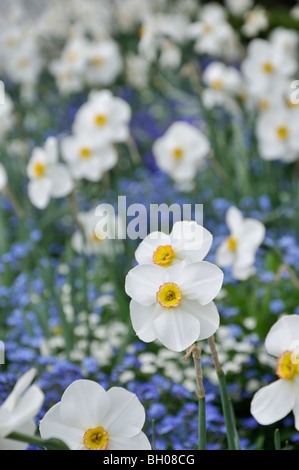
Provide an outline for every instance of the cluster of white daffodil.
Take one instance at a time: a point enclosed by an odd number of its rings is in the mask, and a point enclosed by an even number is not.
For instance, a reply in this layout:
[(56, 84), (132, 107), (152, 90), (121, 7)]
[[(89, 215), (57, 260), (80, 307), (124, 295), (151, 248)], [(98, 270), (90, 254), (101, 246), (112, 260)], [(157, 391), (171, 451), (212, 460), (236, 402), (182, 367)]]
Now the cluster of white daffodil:
[(28, 195), (33, 205), (40, 209), (46, 208), (51, 198), (61, 198), (70, 194), (73, 190), (76, 181), (83, 179), (93, 182), (100, 181), (104, 173), (116, 165), (118, 158), (114, 143), (126, 141), (129, 136), (129, 122), (131, 115), (130, 105), (122, 99), (113, 96), (109, 89), (95, 92), (91, 92), (87, 101), (77, 112), (73, 126), (72, 135), (61, 138), (61, 154), (65, 163), (59, 162), (58, 139), (51, 136), (47, 139), (43, 148), (38, 147), (34, 149), (27, 167), (27, 173), (29, 178)]
[(203, 261), (211, 246), (212, 240), (212, 234), (194, 221), (175, 222), (171, 235), (167, 235), (162, 232), (152, 232), (141, 243), (136, 252), (136, 259), (138, 263), (127, 275), (125, 288), (127, 294), (131, 297), (130, 312), (133, 327), (140, 339), (146, 342), (158, 340), (166, 347), (175, 351), (182, 351), (187, 349), (195, 342), (212, 336), (219, 327), (219, 314), (213, 301), (221, 289), (223, 278), (223, 274), (220, 268), (209, 262)]

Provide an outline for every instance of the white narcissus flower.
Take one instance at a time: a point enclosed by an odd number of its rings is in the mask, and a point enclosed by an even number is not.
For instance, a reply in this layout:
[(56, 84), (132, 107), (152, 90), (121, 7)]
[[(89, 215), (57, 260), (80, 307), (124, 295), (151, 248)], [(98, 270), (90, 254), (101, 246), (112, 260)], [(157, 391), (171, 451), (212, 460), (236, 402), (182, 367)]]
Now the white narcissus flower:
[(34, 149), (30, 160), (27, 167), (27, 174), (30, 180), (28, 186), (28, 195), (33, 205), (40, 209), (44, 209), (48, 204), (51, 198), (59, 198), (67, 196), (73, 190), (73, 182), (68, 169), (67, 166), (58, 162), (58, 146), (56, 138), (50, 136), (45, 143), (44, 148), (38, 147)]
[(262, 31), (268, 28), (269, 24), (268, 16), (266, 11), (261, 5), (256, 5), (255, 7), (245, 13), (245, 22), (241, 29), (242, 33), (247, 37), (251, 38), (258, 35)]
[(60, 439), (67, 444), (70, 450), (150, 450), (150, 444), (142, 429), (145, 419), (145, 412), (142, 405), (134, 394), (120, 387), (112, 387), (107, 391), (99, 384), (91, 380), (81, 379), (73, 382), (64, 392), (60, 402), (54, 405), (45, 415), (40, 423), (40, 433), (43, 439), (56, 438)]
[(196, 52), (200, 54), (208, 54), (212, 56), (225, 56), (227, 51), (226, 50), (228, 44), (234, 39), (235, 35), (233, 29), (227, 20), (225, 8), (215, 2), (211, 2), (201, 7), (199, 19), (193, 23), (190, 24), (187, 29), (187, 35), (190, 39), (194, 39), (195, 43), (194, 47)]
[(219, 326), (219, 315), (213, 300), (220, 291), (223, 280), (223, 272), (216, 266), (208, 262), (202, 261), (189, 264), (180, 263), (166, 269), (161, 266), (147, 264), (136, 266), (127, 274), (125, 286), (126, 292), (131, 298), (130, 311), (132, 325), (137, 335), (142, 341), (149, 342), (158, 340), (168, 349), (179, 352), (187, 349), (190, 345), (199, 340), (208, 338), (215, 333)]
[(256, 134), (258, 141), (259, 152), (262, 158), (266, 160), (275, 160), (280, 159), (286, 162), (292, 162), (299, 158), (299, 130), (298, 119), (299, 115), (298, 110), (292, 109), (283, 104), (274, 106), (267, 111), (263, 113), (258, 117), (256, 125)]
[(223, 105), (227, 105), (227, 107), (231, 107), (234, 102), (231, 98), (239, 96), (243, 91), (243, 84), (241, 75), (235, 67), (225, 65), (223, 62), (218, 61), (214, 61), (206, 67), (202, 75), (202, 79), (207, 88), (204, 89), (202, 95), (203, 102), (205, 106), (210, 108), (216, 106)]
[(67, 162), (74, 179), (86, 179), (93, 182), (98, 181), (101, 179), (104, 173), (115, 166), (118, 160), (118, 155), (113, 145), (108, 142), (100, 143), (97, 138), (96, 141), (84, 134), (80, 134), (78, 135), (68, 136), (63, 139), (61, 143), (61, 151), (63, 159)]
[(198, 129), (187, 122), (179, 121), (171, 125), (163, 136), (157, 139), (153, 145), (153, 153), (157, 164), (160, 169), (166, 173), (178, 183), (189, 182), (193, 181), (199, 168), (203, 165), (204, 160), (210, 149), (210, 145), (206, 136)]
[[(78, 253), (84, 253), (88, 255), (102, 254), (109, 255), (112, 253), (112, 243), (116, 244), (118, 233), (122, 230), (123, 226), (118, 216), (113, 216), (109, 213), (107, 218), (97, 214), (95, 209), (87, 212), (82, 212), (78, 214), (78, 220), (81, 225), (82, 229), (75, 232), (72, 238), (72, 248)], [(119, 250), (120, 246), (119, 244), (113, 248)]]
[(34, 435), (36, 428), (34, 418), (39, 411), (44, 401), (44, 394), (36, 384), (31, 385), (31, 384), (36, 372), (35, 369), (31, 369), (19, 378), (12, 391), (0, 407), (0, 450), (25, 450), (29, 444), (7, 438), (11, 433), (16, 432), (29, 435)]
[(78, 135), (84, 133), (95, 140), (97, 139), (99, 143), (110, 142), (108, 143), (123, 142), (129, 138), (129, 122), (131, 118), (131, 109), (128, 103), (124, 100), (118, 97), (114, 97), (109, 89), (108, 90), (96, 91), (91, 92), (87, 102), (81, 106), (76, 115), (73, 127), (73, 133)]
[(5, 169), (3, 165), (1, 163), (0, 165), (0, 191), (2, 191), (6, 187), (8, 179), (7, 178), (7, 174)]
[(247, 10), (253, 6), (253, 0), (226, 0), (225, 3), (230, 12), (234, 15), (239, 17), (244, 15), (244, 14)]
[(265, 236), (265, 226), (259, 221), (252, 218), (244, 218), (241, 212), (235, 207), (231, 207), (226, 214), (226, 222), (231, 234), (220, 244), (216, 251), (216, 263), (222, 267), (232, 266), (232, 274), (235, 279), (241, 280), (245, 280), (255, 272), (254, 262), (257, 250), (263, 241)]
[(247, 56), (242, 63), (241, 67), (249, 92), (255, 95), (271, 91), (276, 88), (276, 83), (280, 81), (283, 78), (291, 78), (296, 71), (297, 67), (297, 60), (290, 54), (286, 54), (279, 48), (269, 41), (264, 39), (256, 38), (251, 41), (247, 50)]
[(251, 413), (257, 422), (263, 425), (268, 425), (276, 422), (282, 419), (292, 411), (295, 419), (295, 427), (299, 432), (299, 359), (298, 355), (299, 339), (299, 315), (287, 315), (280, 318), (271, 328), (265, 340), (265, 347), (268, 353), (277, 358), (276, 373), (279, 379), (272, 383), (263, 387), (255, 394), (251, 403)]
[(104, 86), (111, 85), (122, 70), (123, 66), (122, 58), (117, 43), (110, 38), (109, 40), (97, 42), (91, 42), (88, 46), (86, 54), (87, 54), (87, 62), (85, 72), (86, 81), (91, 86), (101, 85)]
[(168, 235), (162, 232), (152, 232), (141, 242), (135, 253), (135, 257), (138, 264), (155, 264), (167, 268), (183, 261), (187, 263), (202, 261), (210, 250), (213, 238), (211, 233), (203, 227), (194, 221), (177, 221), (174, 225), (170, 234)]

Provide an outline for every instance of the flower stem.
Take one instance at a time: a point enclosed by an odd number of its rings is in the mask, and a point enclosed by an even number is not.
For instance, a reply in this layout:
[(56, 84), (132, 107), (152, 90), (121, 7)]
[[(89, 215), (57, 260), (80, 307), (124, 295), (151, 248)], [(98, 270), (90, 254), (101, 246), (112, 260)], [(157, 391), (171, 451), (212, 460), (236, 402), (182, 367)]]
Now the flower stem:
[(183, 359), (186, 360), (192, 355), (195, 368), (197, 389), (198, 401), (198, 450), (206, 450), (206, 417), (205, 396), (205, 392), (203, 384), (203, 379), (201, 363), (201, 350), (195, 343), (189, 347)]
[(26, 435), (18, 432), (14, 432), (5, 437), (8, 439), (17, 440), (15, 441), (23, 442), (41, 447), (44, 447), (49, 450), (69, 450), (65, 443), (57, 439), (51, 438), (53, 439), (44, 440), (41, 438), (37, 436), (33, 435)]
[(239, 450), (240, 448), (239, 440), (235, 425), (235, 420), (232, 406), (228, 395), (227, 390), (226, 378), (219, 361), (218, 355), (215, 344), (214, 335), (207, 339), (211, 351), (212, 357), (217, 374), (219, 383), (220, 391), (222, 406), (226, 427), (228, 444), (229, 450)]

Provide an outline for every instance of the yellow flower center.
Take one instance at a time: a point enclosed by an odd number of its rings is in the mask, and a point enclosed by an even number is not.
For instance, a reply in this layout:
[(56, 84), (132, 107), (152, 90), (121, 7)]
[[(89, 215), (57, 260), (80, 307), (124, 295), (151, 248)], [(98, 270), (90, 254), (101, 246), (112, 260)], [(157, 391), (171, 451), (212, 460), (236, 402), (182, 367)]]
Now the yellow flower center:
[(93, 428), (88, 429), (85, 433), (83, 437), (83, 442), (86, 449), (91, 450), (106, 450), (108, 446), (109, 440), (108, 432), (102, 427), (100, 425), (99, 427)]
[(77, 61), (78, 57), (78, 56), (77, 52), (73, 51), (70, 51), (68, 52), (66, 57), (68, 62), (71, 63), (75, 63)]
[(212, 81), (211, 86), (213, 89), (217, 90), (221, 90), (223, 87), (223, 83), (221, 79), (216, 79)]
[(100, 127), (101, 127), (105, 126), (107, 122), (107, 118), (106, 116), (102, 114), (99, 114), (95, 116), (95, 124)]
[(46, 169), (46, 165), (44, 163), (40, 162), (37, 162), (34, 164), (33, 171), (34, 176), (39, 178), (44, 176)]
[(274, 67), (272, 63), (270, 62), (265, 62), (263, 65), (263, 69), (265, 73), (269, 74), (273, 73), (274, 69)]
[(229, 251), (236, 251), (238, 243), (237, 239), (235, 237), (231, 236), (230, 235), (227, 239), (227, 244)]
[(28, 58), (24, 57), (20, 57), (17, 61), (17, 64), (19, 68), (24, 69), (28, 67), (29, 63), (29, 62)]
[(171, 246), (172, 245), (167, 245), (163, 246), (159, 246), (153, 255), (153, 262), (158, 265), (163, 266), (165, 267), (170, 265), (174, 257), (174, 252)]
[(261, 98), (259, 101), (258, 106), (260, 111), (264, 111), (268, 109), (269, 107), (269, 101), (265, 98)]
[(289, 135), (289, 131), (287, 127), (285, 126), (281, 126), (277, 128), (277, 135), (279, 139), (283, 140), (287, 139)]
[(91, 154), (91, 150), (89, 148), (85, 147), (84, 147), (82, 148), (81, 148), (79, 153), (81, 158), (83, 159), (87, 159), (90, 158)]
[(184, 153), (182, 148), (180, 147), (178, 147), (173, 150), (173, 155), (176, 160), (180, 160), (183, 156), (183, 152)]
[(102, 57), (100, 56), (96, 56), (92, 58), (91, 62), (93, 66), (98, 66), (102, 65), (104, 61)]
[(298, 361), (294, 360), (293, 353), (293, 351), (286, 350), (288, 351), (285, 351), (279, 356), (277, 360), (276, 373), (279, 378), (287, 380), (292, 379), (297, 373), (298, 375)]
[(98, 234), (94, 233), (90, 238), (93, 243), (99, 243), (103, 242), (104, 238), (101, 238)]
[(173, 283), (165, 283), (161, 286), (160, 286), (159, 290), (156, 295), (156, 298), (158, 302), (162, 307), (167, 308), (175, 308), (179, 306), (181, 302), (182, 296), (182, 294), (177, 284)]

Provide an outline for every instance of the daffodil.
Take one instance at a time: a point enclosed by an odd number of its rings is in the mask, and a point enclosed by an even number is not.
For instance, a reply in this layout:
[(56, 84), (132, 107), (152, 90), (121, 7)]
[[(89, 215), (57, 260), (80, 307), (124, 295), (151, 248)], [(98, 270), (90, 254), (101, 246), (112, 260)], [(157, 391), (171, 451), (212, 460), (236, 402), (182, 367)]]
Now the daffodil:
[(121, 450), (150, 450), (150, 444), (142, 429), (145, 419), (145, 412), (143, 406), (134, 394), (120, 387), (112, 387), (107, 391), (99, 384), (91, 380), (81, 379), (73, 382), (64, 392), (60, 402), (54, 405), (45, 415), (40, 423), (40, 433), (43, 439), (58, 438), (67, 444), (70, 450), (106, 450), (110, 451)]
[(31, 369), (19, 378), (12, 391), (0, 407), (0, 450), (25, 450), (28, 444), (11, 439), (7, 437), (14, 432), (29, 435), (34, 435), (36, 429), (36, 425), (34, 419), (43, 404), (44, 398), (44, 394), (36, 384), (31, 385), (31, 384), (36, 372), (35, 369)]
[(216, 266), (208, 262), (202, 261), (186, 265), (182, 263), (172, 266), (167, 269), (155, 264), (147, 264), (136, 266), (127, 274), (125, 286), (126, 292), (131, 298), (130, 311), (132, 325), (137, 335), (142, 341), (149, 342), (158, 340), (168, 349), (176, 351), (183, 351), (196, 341), (207, 338), (215, 333), (219, 325), (219, 314), (213, 300), (220, 291), (223, 280), (223, 272)]
[(268, 425), (276, 422), (282, 419), (293, 411), (295, 422), (295, 428), (299, 431), (299, 360), (298, 356), (299, 338), (299, 315), (285, 315), (278, 320), (271, 328), (265, 340), (265, 347), (267, 352), (271, 355), (277, 358), (276, 365), (276, 374), (278, 379), (272, 383), (263, 387), (255, 394), (251, 403), (251, 413), (258, 423), (264, 425)]
[(51, 198), (60, 198), (70, 194), (73, 188), (73, 182), (68, 169), (67, 166), (58, 162), (58, 147), (57, 140), (53, 137), (49, 137), (45, 143), (44, 148), (38, 147), (34, 149), (30, 160), (27, 167), (27, 174), (30, 180), (28, 186), (28, 195), (33, 205), (40, 209), (44, 209), (48, 204)]
[(153, 147), (153, 153), (157, 164), (161, 170), (170, 175), (172, 179), (179, 183), (193, 181), (198, 171), (203, 165), (205, 159), (210, 149), (210, 145), (206, 136), (198, 129), (194, 126), (186, 122), (179, 121), (172, 124), (167, 130), (164, 135), (155, 141)]
[(78, 135), (83, 133), (93, 139), (97, 139), (100, 144), (107, 143), (123, 142), (127, 140), (129, 136), (129, 122), (131, 118), (131, 109), (128, 103), (121, 98), (113, 96), (110, 90), (103, 90), (99, 91), (92, 91), (89, 96), (87, 102), (80, 107), (76, 115), (73, 127), (73, 133)]
[(259, 220), (251, 218), (244, 218), (240, 210), (233, 206), (226, 212), (226, 223), (231, 233), (226, 238), (219, 246), (216, 251), (216, 262), (219, 266), (224, 267), (232, 266), (232, 274), (236, 279), (245, 280), (255, 272), (255, 267), (254, 267), (256, 252), (263, 241), (265, 236), (265, 227)]
[(258, 146), (261, 157), (266, 160), (277, 160), (279, 159), (285, 162), (293, 162), (299, 158), (299, 140), (298, 109), (294, 110), (282, 104), (274, 106), (267, 111), (261, 114), (257, 120), (256, 129), (256, 134), (258, 141)]
[(139, 264), (155, 264), (164, 267), (169, 267), (183, 261), (187, 263), (201, 261), (205, 258), (211, 247), (213, 237), (209, 231), (194, 221), (177, 221), (174, 225), (170, 234), (168, 235), (163, 232), (152, 232), (141, 242), (135, 253), (135, 258)]
[(112, 144), (104, 142), (103, 144), (96, 139), (95, 141), (87, 135), (82, 134), (65, 137), (61, 143), (61, 148), (62, 156), (68, 165), (74, 179), (86, 179), (93, 182), (98, 181), (101, 179), (104, 173), (115, 166), (118, 160), (118, 156), (116, 151)]

